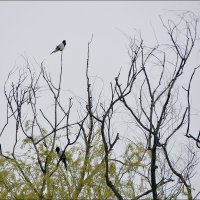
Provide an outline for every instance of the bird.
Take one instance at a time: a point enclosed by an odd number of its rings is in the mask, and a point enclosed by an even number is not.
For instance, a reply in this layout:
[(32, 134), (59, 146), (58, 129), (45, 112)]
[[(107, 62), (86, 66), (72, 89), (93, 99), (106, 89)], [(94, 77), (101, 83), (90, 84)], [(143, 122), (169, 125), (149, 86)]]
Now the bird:
[(60, 159), (62, 159), (60, 160), (64, 163), (66, 170), (67, 168), (66, 157), (63, 151), (60, 150), (60, 147), (56, 147), (56, 151), (59, 158)]
[(61, 42), (58, 46), (57, 45), (55, 49), (50, 55), (53, 53), (58, 52), (56, 51), (61, 51), (62, 52), (65, 47), (66, 43), (65, 39), (64, 41), (63, 39), (62, 44)]

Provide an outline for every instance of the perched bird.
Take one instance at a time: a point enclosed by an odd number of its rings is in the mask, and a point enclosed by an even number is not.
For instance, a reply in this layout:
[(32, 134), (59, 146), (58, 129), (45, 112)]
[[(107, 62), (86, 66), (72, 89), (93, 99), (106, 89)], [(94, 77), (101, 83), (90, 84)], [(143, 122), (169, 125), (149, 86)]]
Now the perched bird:
[(56, 147), (56, 151), (59, 158), (60, 159), (62, 159), (60, 160), (64, 163), (66, 170), (67, 168), (66, 157), (64, 153), (63, 154), (63, 150), (62, 152), (59, 147)]
[(63, 39), (62, 44), (61, 42), (58, 46), (57, 45), (55, 49), (50, 55), (53, 53), (57, 52), (58, 51), (63, 51), (64, 47), (65, 49), (66, 41), (64, 40)]

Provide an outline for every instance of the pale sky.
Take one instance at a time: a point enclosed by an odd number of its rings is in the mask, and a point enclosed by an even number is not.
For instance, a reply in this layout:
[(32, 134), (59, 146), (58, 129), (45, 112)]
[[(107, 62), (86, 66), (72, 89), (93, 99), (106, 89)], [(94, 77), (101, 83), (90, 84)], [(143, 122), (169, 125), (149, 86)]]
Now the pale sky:
[[(128, 41), (125, 34), (129, 36), (135, 34), (134, 29), (137, 29), (142, 35), (146, 44), (155, 44), (156, 40), (154, 34), (155, 30), (158, 39), (162, 40), (165, 35), (161, 33), (163, 30), (158, 15), (164, 16), (168, 10), (189, 10), (198, 12), (200, 7), (200, 1), (165, 1), (140, 1), (99, 1), (95, 2), (87, 1), (49, 1), (39, 2), (41, 1), (29, 2), (22, 1), (20, 2), (4, 2), (0, 1), (0, 24), (1, 30), (0, 45), (1, 63), (0, 85), (3, 85), (7, 75), (15, 63), (19, 64), (22, 55), (26, 55), (30, 60), (35, 59), (40, 63), (44, 58), (50, 73), (55, 73), (58, 71), (56, 67), (60, 59), (58, 55), (49, 56), (49, 53), (54, 50), (55, 46), (65, 39), (67, 43), (63, 58), (65, 66), (64, 70), (65, 76), (64, 78), (68, 86), (65, 90), (71, 90), (77, 94), (81, 93), (79, 82), (85, 80), (84, 74), (85, 70), (87, 47), (87, 43), (90, 39), (92, 34), (94, 35), (91, 51), (91, 74), (101, 77), (106, 83), (111, 81), (121, 67), (127, 65), (128, 61), (127, 49)], [(2, 95), (2, 87), (0, 87), (0, 95)]]
[[(26, 55), (32, 62), (35, 58), (39, 63), (45, 58), (45, 64), (51, 74), (58, 75), (58, 68), (60, 60), (60, 54), (49, 55), (60, 42), (65, 39), (67, 44), (63, 56), (64, 73), (63, 80), (64, 90), (69, 91), (74, 94), (82, 96), (85, 94), (85, 72), (87, 53), (87, 44), (93, 33), (93, 42), (91, 46), (91, 67), (90, 71), (91, 75), (101, 77), (106, 85), (116, 76), (120, 68), (126, 66), (129, 61), (127, 53), (128, 42), (125, 33), (129, 36), (133, 35), (136, 28), (139, 31), (147, 44), (156, 44), (154, 32), (155, 31), (159, 40), (165, 39), (162, 33), (163, 29), (158, 15), (164, 16), (167, 11), (172, 10), (188, 10), (196, 12), (200, 12), (200, 1), (133, 1), (98, 1), (94, 2), (88, 1), (42, 1), (28, 2), (0, 1), (0, 53), (1, 57), (0, 62), (0, 98), (1, 104), (0, 129), (5, 121), (6, 107), (6, 102), (3, 93), (3, 85), (9, 72), (15, 64), (21, 64), (21, 55)], [(193, 106), (199, 115), (200, 108), (199, 104), (200, 98), (197, 93), (193, 97)], [(198, 89), (200, 81), (196, 78), (194, 88)], [(195, 62), (199, 61), (199, 52), (197, 51), (195, 55), (197, 55)], [(198, 124), (199, 117), (195, 122), (197, 131), (199, 129)]]

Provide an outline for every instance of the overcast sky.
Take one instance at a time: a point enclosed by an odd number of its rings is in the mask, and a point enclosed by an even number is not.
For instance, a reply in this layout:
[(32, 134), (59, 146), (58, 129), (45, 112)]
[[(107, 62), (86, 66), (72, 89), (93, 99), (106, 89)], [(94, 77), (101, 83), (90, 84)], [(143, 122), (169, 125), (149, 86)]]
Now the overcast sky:
[[(112, 80), (120, 68), (126, 65), (129, 61), (127, 51), (128, 41), (124, 34), (133, 35), (136, 28), (141, 34), (146, 44), (155, 44), (156, 41), (154, 31), (160, 41), (167, 34), (162, 34), (163, 29), (158, 15), (164, 16), (167, 11), (172, 10), (189, 10), (198, 12), (200, 7), (200, 1), (176, 1), (160, 1), (143, 1), (139, 2), (135, 1), (101, 1), (97, 2), (85, 1), (58, 1), (46, 1), (42, 2), (38, 1), (27, 2), (23, 1), (19, 2), (4, 2), (0, 1), (0, 28), (1, 26), (0, 49), (1, 58), (0, 62), (1, 70), (0, 85), (3, 85), (8, 73), (15, 64), (19, 66), (21, 55), (26, 56), (31, 60), (35, 59), (39, 63), (44, 59), (50, 73), (56, 73), (60, 57), (56, 54), (50, 56), (49, 53), (54, 50), (55, 46), (65, 39), (67, 44), (64, 54), (64, 77), (66, 85), (66, 90), (70, 90), (79, 95), (83, 91), (79, 83), (85, 80), (84, 74), (85, 70), (87, 47), (87, 43), (90, 39), (92, 34), (94, 35), (91, 50), (91, 75), (96, 75), (102, 78), (106, 83)], [(1, 102), (2, 100), (2, 87), (0, 87)]]
[[(50, 73), (56, 78), (59, 72), (59, 64), (60, 58), (59, 54), (48, 55), (54, 50), (55, 46), (65, 39), (67, 43), (63, 56), (64, 72), (63, 79), (65, 87), (63, 89), (79, 96), (85, 95), (85, 86), (83, 83), (85, 80), (85, 71), (87, 51), (87, 43), (93, 34), (93, 42), (91, 46), (91, 63), (90, 74), (102, 78), (105, 85), (112, 81), (118, 72), (121, 66), (123, 68), (128, 65), (129, 60), (127, 52), (128, 41), (125, 35), (134, 36), (136, 28), (142, 35), (145, 44), (154, 45), (156, 44), (155, 32), (160, 43), (165, 39), (166, 34), (158, 16), (160, 15), (164, 17), (169, 10), (187, 10), (199, 12), (200, 6), (200, 1), (143, 1), (139, 2), (135, 1), (101, 1), (97, 2), (85, 1), (51, 1), (47, 2), (33, 1), (27, 2), (1, 1), (0, 4), (0, 53), (1, 57), (0, 62), (1, 71), (0, 76), (0, 87), (1, 111), (5, 111), (6, 102), (3, 96), (3, 85), (6, 79), (8, 72), (15, 66), (23, 65), (22, 55), (27, 56), (30, 62), (36, 67), (34, 59), (39, 63), (45, 59), (45, 65)], [(200, 49), (195, 54), (193, 62), (198, 63), (200, 60)], [(200, 101), (199, 97), (193, 98), (196, 103)], [(195, 89), (198, 89), (199, 81), (198, 82)]]
[[(131, 36), (136, 28), (142, 35), (146, 43), (152, 44), (156, 43), (154, 32), (156, 32), (159, 40), (163, 40), (162, 27), (158, 15), (164, 16), (168, 10), (188, 10), (196, 12), (200, 12), (200, 1), (165, 1), (143, 1), (139, 2), (133, 1), (102, 1), (98, 2), (84, 1), (77, 1), (71, 2), (65, 1), (24, 2), (26, 1), (17, 2), (12, 1), (5, 2), (0, 1), (0, 64), (0, 97), (1, 105), (0, 127), (2, 127), (2, 122), (5, 118), (5, 109), (6, 103), (3, 94), (3, 85), (9, 72), (15, 64), (21, 63), (21, 55), (25, 55), (31, 60), (36, 60), (40, 63), (44, 59), (47, 67), (50, 73), (57, 75), (58, 71), (58, 64), (60, 60), (59, 54), (48, 55), (54, 50), (55, 46), (65, 39), (67, 43), (63, 56), (64, 68), (64, 79), (65, 90), (81, 96), (85, 91), (85, 85), (81, 83), (85, 80), (85, 71), (87, 51), (87, 43), (93, 34), (93, 42), (91, 48), (91, 74), (101, 77), (106, 83), (113, 80), (120, 68), (127, 65), (128, 61), (127, 49), (128, 41), (124, 34)], [(200, 110), (197, 102), (194, 106), (197, 111)], [(199, 80), (196, 80), (196, 88), (199, 88)], [(200, 101), (199, 95), (192, 98)], [(197, 50), (196, 55), (200, 55)], [(200, 59), (198, 56), (194, 59)]]
[[(13, 66), (17, 59), (22, 55), (26, 55), (29, 57), (34, 58), (39, 62), (46, 58), (50, 70), (56, 70), (55, 64), (58, 62), (58, 55), (49, 56), (49, 54), (55, 47), (59, 43), (64, 39), (67, 41), (67, 47), (64, 56), (64, 60), (67, 70), (69, 82), (73, 81), (73, 77), (81, 78), (85, 63), (87, 43), (93, 33), (94, 37), (91, 53), (95, 63), (93, 67), (94, 73), (106, 79), (110, 79), (108, 70), (112, 71), (118, 69), (127, 61), (127, 55), (126, 46), (128, 43), (123, 33), (129, 35), (133, 34), (134, 27), (140, 31), (147, 42), (150, 41), (155, 42), (152, 26), (156, 32), (161, 32), (161, 26), (158, 14), (164, 15), (167, 10), (186, 10), (199, 11), (200, 5), (200, 1), (179, 1), (175, 2), (171, 1), (164, 2), (152, 1), (154, 2), (144, 1), (139, 2), (131, 1), (112, 1), (108, 2), (104, 1), (97, 2), (85, 1), (65, 2), (61, 1), (39, 2), (41, 1), (31, 2), (4, 2), (0, 1), (0, 15), (1, 35), (0, 39), (1, 67), (1, 77), (0, 81), (1, 85), (5, 79), (8, 72)], [(113, 72), (110, 76), (113, 77)]]

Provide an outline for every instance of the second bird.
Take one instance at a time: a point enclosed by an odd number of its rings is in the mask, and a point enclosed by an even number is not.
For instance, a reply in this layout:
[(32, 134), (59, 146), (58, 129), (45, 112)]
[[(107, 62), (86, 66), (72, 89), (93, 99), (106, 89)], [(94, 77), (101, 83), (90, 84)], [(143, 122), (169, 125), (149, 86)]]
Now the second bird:
[(56, 151), (59, 158), (64, 164), (66, 169), (67, 169), (66, 157), (64, 153), (63, 154), (63, 150), (62, 152), (59, 147), (56, 147)]

